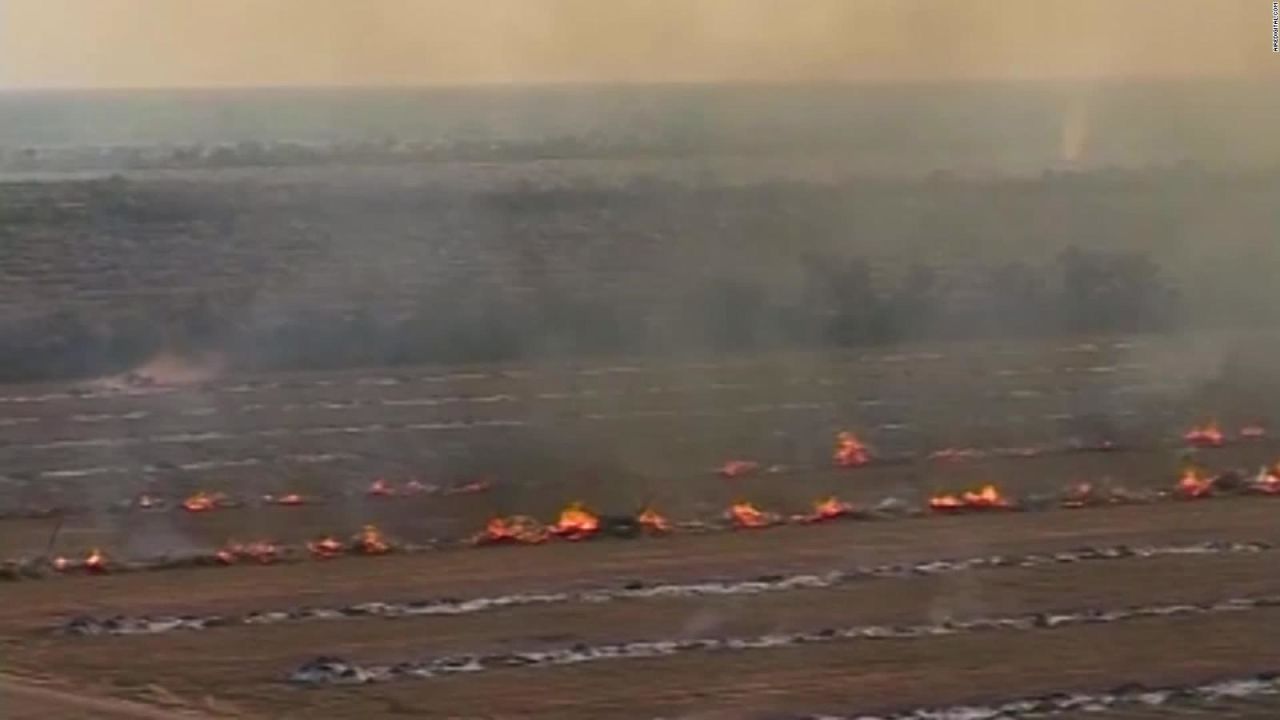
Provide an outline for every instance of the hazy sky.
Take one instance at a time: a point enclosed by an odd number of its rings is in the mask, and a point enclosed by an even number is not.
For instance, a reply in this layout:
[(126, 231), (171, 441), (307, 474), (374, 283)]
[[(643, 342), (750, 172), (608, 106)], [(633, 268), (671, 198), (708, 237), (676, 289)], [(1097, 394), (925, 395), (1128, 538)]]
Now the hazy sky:
[(1270, 0), (0, 0), (0, 85), (26, 87), (208, 86), (600, 81), (871, 80), (975, 78), (1259, 76), (1280, 77), (1280, 56), (1270, 53)]

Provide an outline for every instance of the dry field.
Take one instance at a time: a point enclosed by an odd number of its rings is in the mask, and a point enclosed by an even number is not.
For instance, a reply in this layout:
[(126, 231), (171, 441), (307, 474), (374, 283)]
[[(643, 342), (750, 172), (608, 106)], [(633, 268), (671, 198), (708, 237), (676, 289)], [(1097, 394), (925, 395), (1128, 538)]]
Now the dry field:
[[(1280, 457), (1280, 442), (1241, 434), (1248, 426), (1273, 427), (1271, 344), (1257, 339), (1205, 342), (1135, 338), (1047, 344), (955, 345), (836, 356), (779, 356), (707, 363), (395, 370), (216, 379), (202, 386), (122, 392), (55, 385), (0, 387), (0, 558), (79, 557), (97, 547), (108, 557), (106, 574), (63, 573), (0, 584), (5, 717), (106, 717), (772, 718), (776, 717), (1021, 718), (1275, 717), (1277, 684), (1258, 674), (1280, 670), (1280, 498), (1231, 490)], [(495, 515), (528, 514), (548, 523), (575, 499), (603, 516), (628, 516), (652, 506), (679, 525), (668, 535), (480, 548), (457, 546)], [(375, 523), (398, 547), (384, 556), (122, 572), (126, 563), (210, 553), (230, 540), (300, 544), (323, 535), (344, 538)], [(787, 517), (830, 495), (885, 516), (735, 531), (721, 513), (738, 500)], [(951, 514), (926, 511), (928, 497), (992, 484), (1019, 508)], [(1083, 482), (1141, 500), (1107, 507), (1063, 508), (1062, 492)], [(833, 438), (854, 430), (872, 448), (870, 464), (833, 468)], [(1221, 479), (1214, 497), (1187, 500), (1173, 489), (1187, 465)], [(1188, 448), (1186, 428), (1211, 419), (1228, 433), (1222, 448)], [(192, 513), (179, 505), (196, 492), (223, 494), (237, 506)], [(913, 709), (1036, 699), (1020, 707), (911, 715)], [(728, 460), (754, 461), (756, 470), (728, 479), (716, 471)], [(1105, 693), (1046, 711), (1054, 693)], [(303, 494), (308, 505), (277, 505), (262, 497)], [(397, 491), (388, 497), (367, 492), (378, 476)], [(1178, 692), (1141, 694), (1137, 687), (1180, 687)]]

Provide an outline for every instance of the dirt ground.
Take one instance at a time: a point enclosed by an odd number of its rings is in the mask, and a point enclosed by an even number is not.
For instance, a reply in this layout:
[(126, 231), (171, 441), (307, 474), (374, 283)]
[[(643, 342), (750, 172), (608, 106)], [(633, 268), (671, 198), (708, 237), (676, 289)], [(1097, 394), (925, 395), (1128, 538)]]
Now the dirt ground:
[(1166, 543), (1237, 539), (1280, 542), (1276, 504), (1259, 500), (1228, 500), (1163, 506), (807, 527), (645, 541), (496, 549), (292, 566), (197, 570), (65, 579), (9, 585), (0, 626), (15, 671), (51, 673), (127, 698), (144, 698), (156, 688), (195, 707), (210, 695), (229, 709), (271, 717), (651, 717), (721, 712), (723, 717), (755, 717), (767, 712), (831, 712), (972, 701), (1058, 689), (1105, 689), (1123, 682), (1172, 683), (1255, 671), (1280, 665), (1269, 630), (1280, 617), (1269, 609), (1197, 618), (1171, 618), (1057, 630), (822, 645), (485, 673), (357, 688), (302, 690), (283, 682), (289, 671), (317, 654), (336, 654), (351, 660), (392, 662), (433, 655), (675, 637), (738, 636), (856, 624), (927, 622), (1042, 611), (1207, 601), (1280, 592), (1271, 554), (1140, 559), (1027, 569), (994, 569), (941, 576), (877, 580), (829, 590), (803, 590), (744, 597), (621, 601), (598, 606), (566, 605), (519, 608), (468, 616), (396, 620), (364, 619), (234, 627), (147, 637), (69, 637), (48, 630), (73, 615), (154, 612), (223, 613), (321, 603), (424, 598), (609, 585), (636, 578), (672, 580), (743, 576), (781, 570), (820, 570), (893, 561), (1147, 542)]
[[(530, 513), (549, 521), (566, 501), (579, 498), (602, 512), (627, 513), (651, 502), (675, 519), (711, 519), (738, 498), (781, 512), (802, 512), (813, 499), (832, 493), (865, 506), (892, 495), (917, 508), (930, 493), (991, 483), (1024, 500), (1084, 480), (1138, 489), (1169, 488), (1184, 464), (1253, 471), (1280, 455), (1273, 440), (1234, 440), (1222, 449), (1190, 451), (1179, 441), (1185, 427), (1216, 417), (1233, 436), (1245, 424), (1271, 421), (1261, 362), (1167, 363), (1168, 348), (1146, 341), (1061, 347), (949, 348), (945, 361), (927, 352), (803, 363), (794, 358), (689, 369), (630, 367), (559, 372), (485, 368), (472, 373), (426, 369), (219, 380), (211, 387), (145, 395), (78, 396), (65, 386), (0, 387), (0, 471), (6, 512), (78, 500), (66, 518), (0, 518), (0, 558), (62, 551), (73, 554), (95, 545), (120, 558), (214, 548), (229, 538), (298, 541), (375, 522), (394, 538), (415, 542), (471, 534), (493, 513)], [(1280, 611), (1276, 607), (1051, 628), (823, 643), (482, 672), (355, 687), (302, 688), (286, 681), (297, 666), (321, 654), (388, 664), (453, 654), (539, 650), (630, 641), (758, 635), (870, 624), (928, 624), (987, 617), (1216, 601), (1280, 594), (1276, 551), (1165, 556), (876, 579), (833, 587), (718, 597), (668, 597), (523, 606), (457, 616), (313, 620), (128, 637), (80, 637), (53, 631), (72, 617), (151, 614), (230, 615), (267, 610), (619, 587), (631, 582), (690, 582), (956, 558), (1102, 547), (1237, 541), (1280, 544), (1280, 498), (1242, 497), (1077, 510), (983, 513), (515, 547), (452, 550), (289, 564), (59, 577), (0, 585), (0, 637), (6, 717), (543, 718), (755, 718), (862, 712), (996, 700), (1052, 691), (1098, 691), (1130, 683), (1179, 684), (1280, 669)], [(295, 508), (253, 505), (206, 514), (118, 509), (142, 490), (178, 498), (198, 488), (249, 496), (292, 490), (323, 496), (324, 503)], [(468, 494), (370, 499), (363, 489), (380, 472), (398, 484), (414, 476), (443, 485), (488, 477), (490, 490)], [(850, 471), (830, 468), (831, 438), (843, 427), (858, 430), (886, 462)], [(940, 462), (922, 455), (946, 447), (1017, 447), (1044, 443), (1049, 450), (1032, 456)], [(1201, 716), (1253, 720), (1276, 715), (1264, 699), (1225, 703)], [(732, 480), (715, 476), (715, 466), (735, 457), (787, 467)], [(1106, 720), (1170, 717), (1159, 708), (1098, 714)], [(1067, 451), (1070, 442), (1116, 441), (1114, 452)], [(278, 459), (329, 453), (344, 459), (307, 465)], [(247, 456), (276, 458), (259, 465), (216, 465)], [(470, 422), (448, 430), (395, 427)], [(119, 470), (75, 475), (64, 471), (97, 466)], [(496, 419), (524, 425), (483, 426)]]

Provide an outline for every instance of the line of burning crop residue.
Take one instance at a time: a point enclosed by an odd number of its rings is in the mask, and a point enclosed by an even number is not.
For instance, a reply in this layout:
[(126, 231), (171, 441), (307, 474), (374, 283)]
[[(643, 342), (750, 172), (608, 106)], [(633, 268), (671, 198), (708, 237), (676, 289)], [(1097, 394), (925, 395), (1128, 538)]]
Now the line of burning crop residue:
[[(328, 560), (343, 555), (375, 555), (436, 550), (452, 547), (501, 544), (538, 545), (553, 539), (576, 542), (604, 536), (624, 538), (733, 530), (757, 530), (785, 525), (809, 525), (845, 519), (889, 519), (918, 516), (924, 513), (941, 514), (1084, 508), (1153, 503), (1174, 500), (1202, 500), (1220, 495), (1244, 495), (1280, 497), (1280, 465), (1264, 468), (1252, 480), (1235, 471), (1211, 476), (1189, 467), (1170, 491), (1136, 492), (1117, 487), (1081, 483), (1054, 497), (1030, 498), (1022, 503), (1007, 496), (992, 484), (958, 493), (934, 495), (921, 510), (890, 497), (867, 511), (830, 496), (815, 501), (809, 513), (786, 515), (760, 509), (748, 501), (735, 501), (715, 523), (697, 520), (673, 523), (649, 507), (634, 515), (599, 517), (578, 502), (564, 509), (558, 521), (547, 526), (528, 516), (492, 516), (483, 530), (468, 540), (435, 540), (426, 544), (387, 543), (376, 553), (364, 552), (362, 543), (349, 548), (333, 537), (321, 537), (301, 547), (284, 546), (268, 541), (231, 543), (213, 553), (130, 562), (100, 560), (90, 565), (65, 558), (36, 558), (0, 562), (0, 580), (33, 579), (85, 569), (101, 574), (209, 565), (232, 565), (242, 562), (269, 563), (295, 561), (309, 557)], [(257, 552), (267, 546), (271, 552)]]

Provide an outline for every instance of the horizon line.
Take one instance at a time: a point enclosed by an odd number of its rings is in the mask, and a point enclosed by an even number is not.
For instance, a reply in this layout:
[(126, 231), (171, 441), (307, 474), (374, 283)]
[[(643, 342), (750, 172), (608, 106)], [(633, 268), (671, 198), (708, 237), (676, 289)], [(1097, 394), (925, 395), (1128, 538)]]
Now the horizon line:
[(1109, 86), (1131, 84), (1181, 84), (1211, 82), (1231, 84), (1277, 81), (1266, 75), (1205, 75), (1182, 76), (1138, 75), (1120, 77), (1076, 76), (943, 78), (887, 78), (790, 80), (756, 79), (713, 80), (709, 79), (673, 80), (561, 80), (527, 81), (487, 80), (464, 82), (376, 82), (356, 84), (319, 82), (311, 83), (247, 85), (243, 84), (175, 85), (119, 85), (97, 86), (71, 85), (0, 85), (0, 94), (174, 92), (361, 91), (418, 91), (506, 89), (700, 88), (802, 88), (811, 87), (845, 88), (894, 86), (991, 85), (1066, 85), (1087, 84), (1097, 86)]

